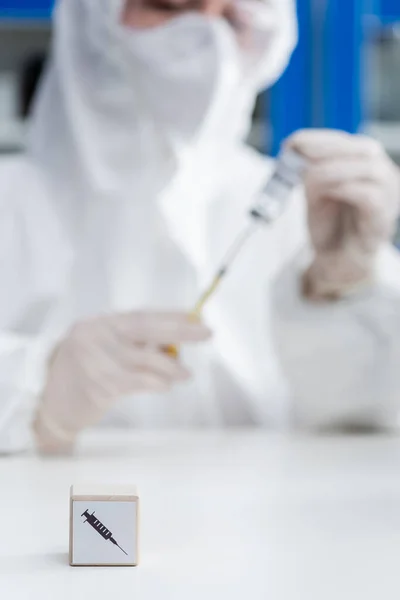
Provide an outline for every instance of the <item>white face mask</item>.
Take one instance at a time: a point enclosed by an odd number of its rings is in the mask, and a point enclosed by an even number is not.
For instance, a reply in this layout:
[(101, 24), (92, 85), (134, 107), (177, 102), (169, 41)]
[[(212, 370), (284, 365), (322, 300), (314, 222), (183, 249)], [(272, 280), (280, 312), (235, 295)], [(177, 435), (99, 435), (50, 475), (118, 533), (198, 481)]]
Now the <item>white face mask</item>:
[(242, 117), (241, 105), (244, 91), (243, 78), (244, 66), (236, 35), (232, 27), (222, 19), (211, 19), (200, 15), (192, 14), (176, 18), (162, 26), (148, 30), (133, 30), (121, 29), (119, 37), (126, 67), (127, 79), (137, 83), (144, 106), (155, 120), (157, 126), (176, 137), (177, 143), (194, 142), (204, 138), (225, 136), (234, 137), (238, 134), (237, 116)]
[(115, 0), (114, 10), (117, 18), (118, 41), (127, 65), (132, 66), (127, 71), (127, 80), (132, 82), (136, 76), (145, 103), (160, 127), (166, 127), (183, 142), (210, 137), (228, 142), (245, 136), (250, 126), (254, 103), (260, 89), (271, 84), (281, 72), (290, 54), (295, 38), (295, 21), (289, 17), (293, 14), (293, 0), (236, 0), (237, 28), (222, 17), (212, 18), (196, 13), (191, 13), (175, 18), (163, 25), (150, 29), (129, 29), (120, 25), (120, 0)]

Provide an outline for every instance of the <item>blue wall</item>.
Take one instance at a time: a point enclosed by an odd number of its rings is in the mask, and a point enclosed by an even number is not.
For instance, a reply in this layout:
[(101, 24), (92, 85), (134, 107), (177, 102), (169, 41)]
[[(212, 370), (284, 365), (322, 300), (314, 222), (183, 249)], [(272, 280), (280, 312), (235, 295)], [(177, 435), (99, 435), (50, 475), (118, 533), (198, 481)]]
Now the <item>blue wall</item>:
[(366, 29), (365, 16), (367, 12), (367, 2), (363, 0), (330, 0), (327, 5), (327, 10), (325, 24), (324, 47), (323, 52), (325, 60), (323, 77), (324, 93), (324, 127), (340, 129), (353, 133), (357, 132), (362, 125), (365, 118), (364, 99), (364, 75), (368, 71), (365, 67), (365, 45)]
[(284, 75), (277, 83), (272, 90), (270, 107), (271, 111), (269, 116), (272, 132), (272, 148), (266, 149), (274, 155), (278, 153), (282, 141), (293, 132), (301, 128), (312, 126), (312, 100), (313, 58), (312, 9), (309, 0), (298, 0), (297, 7), (297, 12), (299, 27), (299, 42), (290, 62), (289, 66)]
[(271, 119), (273, 139), (272, 148), (267, 149), (276, 155), (282, 141), (289, 135), (298, 129), (306, 127), (326, 127), (339, 129), (354, 133), (361, 129), (367, 117), (365, 110), (365, 79), (368, 75), (368, 65), (366, 61), (365, 44), (369, 36), (368, 15), (382, 15), (384, 10), (387, 15), (396, 8), (400, 17), (400, 0), (329, 0), (325, 3), (321, 3), (316, 0), (297, 0), (297, 9), (299, 21), (300, 42), (288, 70), (272, 91), (272, 106)]
[(382, 20), (384, 23), (388, 23), (398, 21), (400, 21), (400, 0), (379, 0), (380, 8), (379, 10), (381, 15)]
[(45, 19), (49, 18), (54, 4), (54, 0), (0, 0), (0, 18), (11, 19), (21, 18), (24, 19)]

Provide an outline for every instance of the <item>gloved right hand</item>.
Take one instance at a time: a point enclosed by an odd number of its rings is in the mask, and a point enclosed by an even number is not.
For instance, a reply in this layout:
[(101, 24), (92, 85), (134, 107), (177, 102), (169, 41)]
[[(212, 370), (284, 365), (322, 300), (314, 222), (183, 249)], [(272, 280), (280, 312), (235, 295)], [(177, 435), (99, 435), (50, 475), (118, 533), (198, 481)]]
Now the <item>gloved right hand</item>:
[(120, 397), (146, 392), (157, 393), (166, 392), (173, 386), (190, 378), (189, 372), (176, 360), (172, 359), (165, 354), (163, 347), (172, 344), (196, 343), (207, 340), (211, 333), (202, 323), (194, 321), (184, 314), (129, 313), (124, 315), (99, 317), (76, 325), (56, 349), (50, 362), (47, 383), (34, 421), (34, 432), (39, 449), (45, 452), (55, 452), (71, 446), (79, 433), (84, 429), (98, 422)]
[(400, 203), (400, 171), (379, 143), (367, 137), (333, 130), (317, 130), (309, 129), (296, 132), (286, 143), (287, 147), (295, 150), (307, 159), (308, 165), (304, 180), (306, 196), (308, 203), (308, 219), (310, 234), (315, 257), (304, 277), (303, 293), (308, 299), (316, 301), (335, 301), (358, 292), (374, 282), (377, 258), (381, 248), (390, 241), (397, 227)]

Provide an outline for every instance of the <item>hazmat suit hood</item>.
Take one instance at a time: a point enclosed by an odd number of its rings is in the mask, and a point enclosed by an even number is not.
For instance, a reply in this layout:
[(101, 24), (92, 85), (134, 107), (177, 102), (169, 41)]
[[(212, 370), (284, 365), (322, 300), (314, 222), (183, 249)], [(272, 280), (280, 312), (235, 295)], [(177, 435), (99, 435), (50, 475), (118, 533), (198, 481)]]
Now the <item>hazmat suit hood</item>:
[(296, 20), (293, 0), (239, 0), (236, 9), (238, 31), (221, 19), (212, 19), (193, 14), (175, 18), (166, 24), (149, 30), (129, 29), (121, 25), (124, 0), (60, 0), (55, 12), (55, 40), (52, 55), (41, 91), (36, 102), (29, 144), (30, 152), (59, 178), (60, 174), (97, 193), (116, 193), (126, 176), (154, 181), (154, 168), (161, 186), (177, 169), (177, 155), (199, 138), (224, 144), (241, 142), (248, 133), (255, 100), (258, 92), (274, 83), (284, 70), (296, 42)]

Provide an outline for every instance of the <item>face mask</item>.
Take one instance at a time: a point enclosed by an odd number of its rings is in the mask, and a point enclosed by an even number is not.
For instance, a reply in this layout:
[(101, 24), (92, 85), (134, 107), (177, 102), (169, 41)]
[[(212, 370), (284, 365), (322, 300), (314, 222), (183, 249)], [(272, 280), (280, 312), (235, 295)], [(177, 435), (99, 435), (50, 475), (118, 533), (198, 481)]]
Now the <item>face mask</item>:
[(192, 14), (177, 18), (160, 27), (148, 30), (120, 30), (119, 37), (128, 79), (136, 83), (142, 96), (143, 107), (154, 119), (157, 125), (175, 136), (178, 143), (194, 142), (203, 138), (223, 136), (235, 129), (234, 114), (240, 112), (239, 105), (242, 97), (243, 73), (244, 67), (236, 35), (231, 26), (222, 19), (212, 19), (199, 15)]
[(236, 0), (232, 5), (232, 18), (229, 22), (222, 18), (210, 18), (194, 13), (174, 19), (161, 26), (145, 30), (141, 29), (131, 30), (119, 27), (119, 43), (125, 54), (125, 64), (131, 65), (131, 75), (127, 75), (127, 79), (138, 78), (145, 102), (160, 126), (167, 126), (182, 142), (210, 136), (224, 138), (227, 142), (245, 137), (249, 128), (255, 100), (259, 92), (273, 83), (285, 68), (296, 41), (296, 21), (293, 0)]

